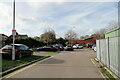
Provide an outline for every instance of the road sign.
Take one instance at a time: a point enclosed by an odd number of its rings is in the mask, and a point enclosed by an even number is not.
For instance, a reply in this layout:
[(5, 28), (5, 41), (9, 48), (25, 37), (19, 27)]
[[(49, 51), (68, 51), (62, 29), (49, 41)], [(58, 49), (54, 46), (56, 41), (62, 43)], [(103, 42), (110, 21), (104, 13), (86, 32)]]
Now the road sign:
[(16, 35), (16, 30), (12, 30), (12, 35)]

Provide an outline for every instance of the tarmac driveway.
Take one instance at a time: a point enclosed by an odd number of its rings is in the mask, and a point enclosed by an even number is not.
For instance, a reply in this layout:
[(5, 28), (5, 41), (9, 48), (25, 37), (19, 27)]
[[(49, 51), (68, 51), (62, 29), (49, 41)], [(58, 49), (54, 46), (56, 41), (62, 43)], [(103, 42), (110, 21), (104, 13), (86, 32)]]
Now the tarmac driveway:
[(52, 57), (48, 59), (41, 62), (39, 62), (32, 66), (23, 70), (17, 72), (13, 75), (9, 77), (12, 78), (103, 78), (100, 73), (97, 67), (92, 63), (91, 59), (94, 59), (96, 55), (96, 54), (93, 50), (89, 49), (88, 49), (84, 48), (86, 49), (81, 49), (73, 51), (63, 51), (60, 53), (53, 53), (55, 54), (51, 53), (52, 54), (48, 53), (37, 53), (41, 55), (43, 54), (43, 55), (47, 54), (46, 55), (50, 54)]

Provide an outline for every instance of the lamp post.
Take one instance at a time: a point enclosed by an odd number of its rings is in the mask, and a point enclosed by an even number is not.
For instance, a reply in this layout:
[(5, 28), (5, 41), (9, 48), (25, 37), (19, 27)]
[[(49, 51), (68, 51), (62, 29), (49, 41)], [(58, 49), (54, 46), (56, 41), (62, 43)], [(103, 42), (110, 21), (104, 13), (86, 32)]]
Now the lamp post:
[(12, 60), (15, 60), (15, 44), (14, 46), (15, 42), (15, 37), (16, 33), (15, 26), (15, 0), (14, 0), (13, 5), (13, 28), (12, 32), (13, 38), (13, 42), (12, 55)]

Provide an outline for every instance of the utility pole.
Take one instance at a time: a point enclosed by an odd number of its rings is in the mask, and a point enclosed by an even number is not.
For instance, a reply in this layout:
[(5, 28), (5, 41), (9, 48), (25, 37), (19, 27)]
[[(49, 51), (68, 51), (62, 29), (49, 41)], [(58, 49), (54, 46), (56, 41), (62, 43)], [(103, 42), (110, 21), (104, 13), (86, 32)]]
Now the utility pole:
[(15, 37), (16, 33), (15, 26), (15, 0), (14, 0), (13, 5), (13, 28), (12, 32), (13, 38), (13, 42), (12, 55), (12, 60), (15, 60), (15, 44), (14, 46), (15, 42)]

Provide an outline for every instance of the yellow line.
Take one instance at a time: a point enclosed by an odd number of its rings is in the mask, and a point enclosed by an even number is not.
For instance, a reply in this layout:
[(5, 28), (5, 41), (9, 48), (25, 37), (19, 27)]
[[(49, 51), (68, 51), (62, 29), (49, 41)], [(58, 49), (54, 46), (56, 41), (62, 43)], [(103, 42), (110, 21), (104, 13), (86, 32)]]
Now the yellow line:
[(34, 66), (38, 63), (40, 63), (49, 59), (53, 57), (52, 55), (50, 58), (47, 58), (43, 60), (36, 63), (30, 65), (26, 67), (16, 71), (5, 76), (2, 78), (9, 78), (16, 74), (25, 70)]
[(94, 61), (93, 60), (92, 58), (91, 61), (94, 65), (96, 65)]
[[(97, 67), (96, 64), (97, 66), (97, 64), (94, 59), (91, 59), (91, 62)], [(102, 77), (105, 78), (106, 78), (98, 68), (97, 68)]]

